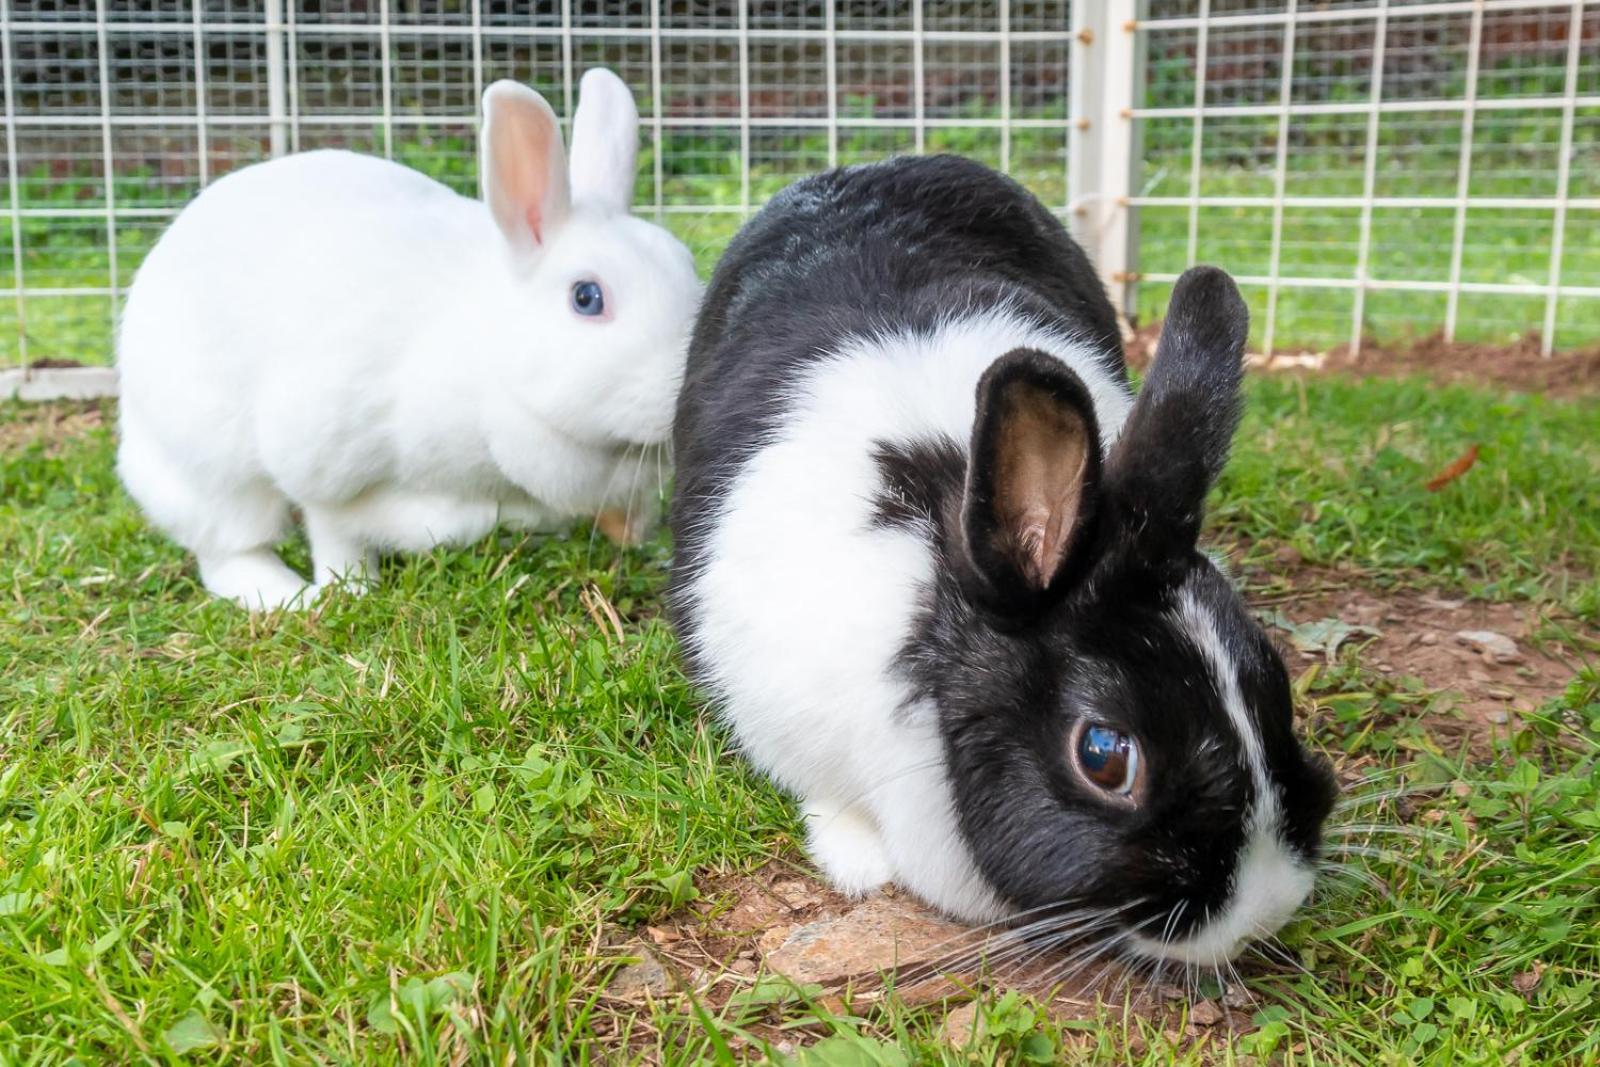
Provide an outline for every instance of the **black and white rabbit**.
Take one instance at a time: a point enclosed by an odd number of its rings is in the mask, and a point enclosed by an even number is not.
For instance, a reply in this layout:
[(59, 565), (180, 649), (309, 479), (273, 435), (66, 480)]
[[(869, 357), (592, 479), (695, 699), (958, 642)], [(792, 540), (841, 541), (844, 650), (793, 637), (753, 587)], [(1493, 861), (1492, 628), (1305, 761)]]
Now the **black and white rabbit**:
[(1137, 399), (1130, 392), (1113, 310), (1084, 254), (1035, 198), (1006, 177), (962, 158), (930, 156), (836, 170), (792, 184), (738, 234), (714, 275), (694, 336), (674, 430), (677, 476), (673, 610), (693, 676), (710, 694), (749, 759), (803, 801), (811, 855), (838, 888), (859, 894), (891, 880), (953, 916), (982, 922), (1060, 907), (1096, 920), (1123, 952), (1214, 965), (1281, 927), (1307, 897), (1335, 785), (1326, 763), (1307, 754), (1294, 735), (1288, 674), (1267, 637), (1197, 541), (1205, 495), (1224, 463), (1239, 417), (1247, 309), (1226, 273), (1195, 267), (1176, 284), (1157, 358)]

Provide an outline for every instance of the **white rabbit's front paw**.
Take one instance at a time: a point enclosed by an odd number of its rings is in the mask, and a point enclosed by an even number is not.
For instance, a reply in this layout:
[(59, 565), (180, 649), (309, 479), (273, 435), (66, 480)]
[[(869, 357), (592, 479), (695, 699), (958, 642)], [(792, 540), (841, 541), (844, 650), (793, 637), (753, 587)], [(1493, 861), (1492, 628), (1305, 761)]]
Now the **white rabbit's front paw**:
[(596, 517), (595, 525), (608, 539), (617, 544), (629, 547), (636, 547), (643, 543), (650, 534), (652, 525), (650, 518), (642, 508), (637, 515), (624, 508), (609, 508), (601, 511)]
[(284, 608), (303, 608), (308, 606), (314, 594), (313, 587), (283, 563), (271, 548), (259, 548), (253, 550), (221, 556), (206, 556), (199, 559), (201, 578), (206, 588), (215, 595), (232, 600), (251, 611), (268, 611)]
[(856, 808), (814, 802), (805, 805), (804, 812), (807, 828), (808, 850), (812, 858), (836, 889), (850, 896), (861, 896), (891, 881), (893, 871), (880, 832), (867, 814)]

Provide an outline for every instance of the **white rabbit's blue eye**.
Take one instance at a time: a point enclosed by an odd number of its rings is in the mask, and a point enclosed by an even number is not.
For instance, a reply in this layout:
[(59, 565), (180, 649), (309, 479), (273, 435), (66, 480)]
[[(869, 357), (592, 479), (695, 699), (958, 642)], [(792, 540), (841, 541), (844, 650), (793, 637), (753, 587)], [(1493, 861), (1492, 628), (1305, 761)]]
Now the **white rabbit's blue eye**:
[(604, 313), (604, 297), (602, 288), (598, 282), (590, 281), (580, 281), (572, 287), (572, 307), (577, 314), (585, 316), (598, 316)]
[(1074, 751), (1075, 759), (1085, 778), (1096, 787), (1119, 796), (1130, 796), (1138, 777), (1139, 755), (1137, 744), (1128, 734), (1107, 726), (1096, 724), (1087, 724), (1078, 731)]

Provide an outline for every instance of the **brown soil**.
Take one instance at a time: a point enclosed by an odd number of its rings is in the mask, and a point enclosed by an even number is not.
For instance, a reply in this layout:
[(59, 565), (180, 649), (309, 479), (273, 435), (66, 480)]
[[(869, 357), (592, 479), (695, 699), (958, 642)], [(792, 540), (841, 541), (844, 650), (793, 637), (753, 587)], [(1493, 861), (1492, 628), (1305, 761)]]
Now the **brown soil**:
[[(1231, 988), (1216, 1000), (1192, 1000), (1186, 991), (1094, 958), (1062, 974), (1062, 949), (1034, 960), (1009, 951), (1000, 931), (975, 931), (948, 920), (892, 888), (855, 901), (834, 892), (806, 869), (804, 862), (778, 859), (750, 875), (730, 877), (702, 886), (703, 898), (693, 907), (612, 947), (614, 954), (639, 960), (618, 972), (608, 988), (605, 1005), (623, 1017), (647, 1002), (679, 999), (689, 992), (701, 1003), (721, 1010), (740, 998), (772, 1006), (747, 1029), (785, 1050), (812, 1042), (826, 1033), (823, 1027), (795, 1029), (794, 1021), (804, 1010), (797, 997), (785, 1013), (780, 1002), (790, 982), (829, 1010), (869, 1017), (890, 993), (902, 1004), (943, 1013), (945, 1032), (954, 1045), (964, 1044), (977, 1024), (975, 998), (984, 989), (1020, 988), (1047, 1000), (1050, 1012), (1061, 1019), (1094, 1019), (1100, 1000), (1119, 1009), (1125, 1002), (1145, 1018), (1159, 1018), (1170, 1040), (1183, 1043), (1208, 1041), (1212, 1031), (1248, 1031), (1257, 1003), (1243, 987)], [(1241, 973), (1259, 973), (1265, 964), (1242, 964)]]
[(9, 405), (0, 418), (0, 452), (20, 451), (41, 442), (47, 454), (54, 455), (68, 442), (104, 425), (105, 419), (104, 407), (100, 401), (53, 401), (49, 402), (21, 402)]
[[(1280, 352), (1269, 358), (1250, 356), (1251, 366), (1273, 372), (1312, 374), (1340, 374), (1359, 377), (1423, 376), (1442, 383), (1485, 384), (1514, 390), (1566, 397), (1600, 395), (1600, 346), (1564, 351), (1547, 358), (1539, 352), (1539, 337), (1531, 334), (1508, 346), (1446, 341), (1439, 333), (1409, 344), (1392, 346), (1365, 341), (1357, 354), (1344, 344), (1325, 352)], [(1142, 369), (1153, 359), (1161, 328), (1160, 322), (1139, 327), (1125, 343), (1129, 363)]]
[[(1379, 592), (1351, 584), (1349, 577), (1306, 569), (1292, 580), (1293, 592), (1251, 598), (1258, 606), (1280, 612), (1289, 625), (1275, 627), (1293, 676), (1314, 663), (1353, 656), (1360, 666), (1414, 689), (1433, 693), (1435, 700), (1418, 703), (1419, 721), (1444, 751), (1455, 751), (1465, 744), (1476, 756), (1492, 753), (1494, 738), (1504, 739), (1521, 724), (1518, 717), (1561, 693), (1580, 666), (1564, 646), (1541, 639), (1548, 627), (1584, 630), (1580, 623), (1552, 616), (1546, 608), (1521, 604), (1490, 603), (1409, 590)], [(1354, 628), (1330, 654), (1325, 636), (1337, 632), (1326, 624), (1331, 619)], [(1499, 635), (1514, 644), (1514, 650), (1484, 635)]]

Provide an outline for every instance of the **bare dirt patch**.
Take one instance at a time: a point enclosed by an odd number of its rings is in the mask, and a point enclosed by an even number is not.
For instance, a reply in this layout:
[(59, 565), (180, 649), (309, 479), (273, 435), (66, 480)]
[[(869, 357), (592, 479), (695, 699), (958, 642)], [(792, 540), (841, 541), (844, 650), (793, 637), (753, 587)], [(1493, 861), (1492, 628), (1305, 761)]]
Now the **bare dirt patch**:
[(30, 402), (13, 402), (0, 411), (0, 452), (20, 451), (40, 443), (47, 455), (56, 455), (71, 441), (103, 426), (106, 420), (104, 405), (100, 401), (77, 402)]
[(826, 1033), (794, 1029), (801, 1001), (869, 1017), (892, 996), (899, 1005), (940, 1013), (946, 1037), (955, 1045), (965, 1044), (982, 1025), (975, 1001), (981, 992), (1016, 988), (1040, 998), (1057, 1019), (1095, 1019), (1101, 1003), (1160, 1021), (1170, 1041), (1187, 1044), (1208, 1041), (1211, 1035), (1248, 1031), (1258, 1002), (1240, 985), (1207, 1000), (1095, 956), (1084, 956), (1065, 946), (1023, 951), (1001, 928), (978, 930), (954, 923), (893, 888), (855, 901), (838, 894), (805, 868), (804, 861), (776, 860), (750, 875), (730, 877), (702, 886), (702, 900), (667, 921), (621, 941), (612, 951), (637, 960), (615, 973), (605, 996), (618, 1011), (689, 995), (722, 1011), (744, 1004), (767, 1011), (745, 1021), (748, 1029), (782, 1048), (808, 1043)]
[[(1565, 397), (1600, 395), (1600, 346), (1563, 351), (1546, 358), (1539, 350), (1539, 337), (1530, 334), (1511, 344), (1495, 345), (1447, 341), (1438, 333), (1405, 345), (1364, 342), (1358, 354), (1344, 344), (1325, 351), (1280, 351), (1269, 358), (1249, 356), (1252, 367), (1271, 372), (1379, 377), (1422, 376), (1438, 382), (1494, 386), (1511, 390)], [(1161, 329), (1160, 322), (1143, 325), (1127, 337), (1125, 347), (1129, 363), (1143, 369), (1154, 356)]]
[(1399, 682), (1410, 679), (1439, 698), (1422, 714), (1424, 728), (1448, 748), (1467, 744), (1476, 755), (1491, 751), (1494, 737), (1505, 737), (1520, 726), (1519, 716), (1560, 694), (1571, 681), (1580, 665), (1567, 647), (1541, 638), (1549, 626), (1578, 627), (1574, 621), (1555, 618), (1539, 605), (1474, 601), (1460, 597), (1410, 590), (1377, 591), (1354, 584), (1344, 576), (1308, 572), (1294, 580), (1295, 593), (1259, 598), (1290, 659), (1291, 675), (1315, 661), (1334, 662), (1353, 649), (1360, 666)]

